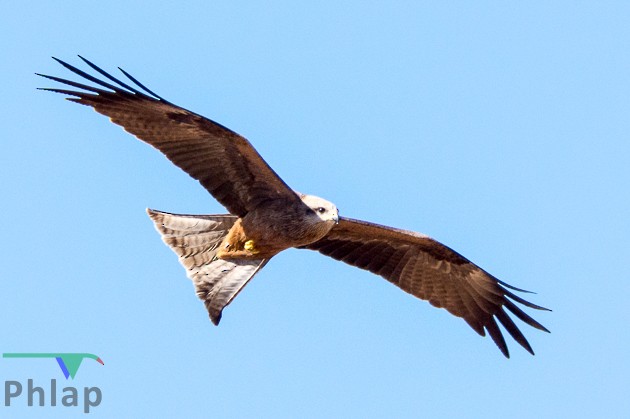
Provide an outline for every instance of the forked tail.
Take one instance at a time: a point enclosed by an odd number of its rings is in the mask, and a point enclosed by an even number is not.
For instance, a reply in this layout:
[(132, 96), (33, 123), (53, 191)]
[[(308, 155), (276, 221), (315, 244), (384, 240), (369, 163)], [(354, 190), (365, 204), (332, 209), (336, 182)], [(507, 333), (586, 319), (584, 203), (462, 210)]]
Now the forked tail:
[(232, 215), (178, 215), (147, 209), (147, 213), (153, 221), (164, 242), (178, 255), (180, 263), (186, 268), (188, 277), (194, 282), (197, 295), (205, 304), (212, 322), (217, 326), (221, 318), (222, 311), (236, 296), (249, 281), (266, 263), (269, 259), (247, 260), (243, 259), (229, 260), (218, 259), (215, 255), (222, 241), (238, 218)]

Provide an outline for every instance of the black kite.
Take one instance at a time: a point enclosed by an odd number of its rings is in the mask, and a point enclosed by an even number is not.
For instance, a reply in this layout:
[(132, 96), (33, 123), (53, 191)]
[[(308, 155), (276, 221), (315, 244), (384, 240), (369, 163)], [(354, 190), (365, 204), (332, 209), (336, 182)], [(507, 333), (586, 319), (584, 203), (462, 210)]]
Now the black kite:
[(123, 73), (135, 86), (123, 82), (81, 57), (85, 63), (109, 81), (104, 81), (62, 61), (55, 59), (66, 68), (101, 87), (95, 87), (51, 76), (42, 76), (81, 90), (42, 89), (73, 96), (68, 100), (92, 107), (141, 140), (158, 149), (172, 162), (198, 181), (229, 211), (229, 215), (179, 215), (147, 210), (166, 244), (176, 253), (195, 285), (197, 294), (204, 302), (213, 323), (218, 325), (223, 310), (259, 270), (276, 254), (291, 247), (314, 250), (351, 265), (377, 274), (409, 293), (464, 319), (479, 334), (484, 337), (486, 330), (505, 356), (509, 357), (507, 346), (496, 321), (500, 322), (513, 338), (533, 355), (531, 346), (504, 309), (508, 310), (525, 323), (544, 331), (548, 330), (520, 309), (514, 302), (539, 310), (546, 310), (519, 297), (509, 290), (523, 291), (497, 279), (448, 247), (424, 235), (339, 216), (335, 205), (320, 198), (296, 193), (274, 172), (246, 139), (225, 127), (202, 116), (173, 104), (155, 94), (122, 69)]

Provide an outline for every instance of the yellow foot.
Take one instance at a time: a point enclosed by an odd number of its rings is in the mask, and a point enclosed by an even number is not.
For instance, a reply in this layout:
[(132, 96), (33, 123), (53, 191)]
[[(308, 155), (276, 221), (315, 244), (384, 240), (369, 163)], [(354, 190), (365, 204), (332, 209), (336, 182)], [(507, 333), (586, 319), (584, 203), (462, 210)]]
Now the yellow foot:
[(244, 243), (244, 249), (253, 253), (258, 253), (258, 252), (255, 248), (255, 244), (253, 240), (249, 240)]

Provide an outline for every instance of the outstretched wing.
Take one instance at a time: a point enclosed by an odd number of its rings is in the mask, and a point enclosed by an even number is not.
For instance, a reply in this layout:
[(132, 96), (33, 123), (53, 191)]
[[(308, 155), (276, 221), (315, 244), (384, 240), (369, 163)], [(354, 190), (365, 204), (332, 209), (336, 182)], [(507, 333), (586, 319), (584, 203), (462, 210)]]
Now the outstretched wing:
[(113, 83), (106, 82), (55, 58), (62, 65), (76, 74), (102, 87), (98, 88), (56, 77), (39, 75), (82, 90), (43, 89), (72, 96), (71, 101), (90, 106), (143, 141), (158, 149), (171, 161), (201, 183), (211, 194), (233, 214), (242, 217), (264, 200), (277, 197), (283, 197), (299, 203), (299, 199), (263, 159), (246, 139), (225, 127), (200, 115), (172, 104), (149, 90), (122, 69), (121, 70), (138, 88), (133, 87), (115, 78), (87, 60), (81, 57), (86, 64)]
[(505, 356), (509, 357), (508, 348), (495, 319), (499, 321), (515, 340), (533, 355), (533, 350), (524, 336), (506, 312), (505, 308), (527, 324), (543, 331), (549, 331), (520, 309), (513, 301), (534, 309), (549, 310), (526, 301), (509, 290), (524, 291), (513, 287), (495, 278), (453, 250), (424, 235), (357, 220), (341, 218), (340, 222), (322, 239), (305, 247), (362, 269), (367, 270), (383, 277), (403, 290), (417, 297), (428, 301), (436, 307), (444, 308), (454, 315), (462, 318), (478, 333), (484, 337), (486, 330)]

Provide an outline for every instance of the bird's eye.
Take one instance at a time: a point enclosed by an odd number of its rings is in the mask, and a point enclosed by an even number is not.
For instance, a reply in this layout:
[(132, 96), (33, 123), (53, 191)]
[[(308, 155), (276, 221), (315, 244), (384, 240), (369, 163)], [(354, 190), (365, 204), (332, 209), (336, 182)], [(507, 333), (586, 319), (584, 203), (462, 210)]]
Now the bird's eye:
[(317, 207), (317, 211), (321, 214), (325, 213), (326, 211), (327, 210), (323, 207), (319, 207), (318, 209)]

